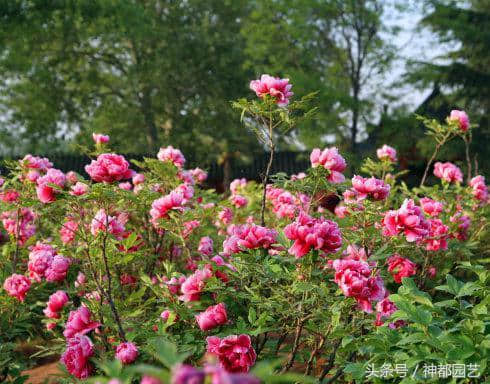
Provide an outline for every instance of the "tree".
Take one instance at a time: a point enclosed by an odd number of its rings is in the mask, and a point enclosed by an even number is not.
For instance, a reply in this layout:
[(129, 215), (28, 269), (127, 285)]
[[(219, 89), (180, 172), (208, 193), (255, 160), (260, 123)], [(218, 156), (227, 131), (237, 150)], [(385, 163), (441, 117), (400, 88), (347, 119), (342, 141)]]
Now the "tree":
[[(248, 9), (247, 1), (223, 1), (213, 0), (204, 2), (196, 0), (183, 2), (153, 0), (114, 2), (99, 1), (85, 2), (70, 0), (61, 2), (19, 1), (3, 3), (1, 13), (0, 39), (2, 46), (0, 62), (4, 75), (0, 102), (8, 114), (8, 119), (2, 123), (3, 132), (26, 142), (27, 150), (39, 150), (46, 146), (66, 144), (66, 139), (74, 137), (81, 142), (88, 139), (90, 132), (97, 131), (114, 134), (116, 148), (125, 152), (153, 152), (166, 140), (201, 159), (209, 159), (211, 154), (226, 150), (226, 145), (215, 143), (224, 140), (237, 150), (252, 147), (253, 136), (241, 128), (229, 105), (229, 101), (245, 93), (250, 74), (241, 67), (244, 60), (242, 52), (243, 40), (237, 39), (240, 23)], [(13, 126), (21, 129), (13, 133)]]
[[(471, 153), (477, 153), (479, 157), (471, 159), (482, 169), (488, 171), (488, 160), (490, 156), (490, 151), (487, 144), (490, 140), (490, 123), (488, 119), (490, 108), (490, 34), (488, 27), (490, 20), (490, 4), (485, 0), (459, 1), (434, 0), (427, 5), (427, 16), (423, 18), (421, 25), (429, 28), (435, 33), (441, 43), (449, 45), (451, 49), (437, 61), (429, 63), (423, 62), (413, 62), (411, 70), (407, 77), (407, 81), (422, 87), (429, 87), (442, 90), (446, 105), (446, 111), (453, 109), (463, 109), (467, 111), (473, 122), (479, 126), (473, 130), (473, 141), (471, 147)], [(464, 148), (458, 143), (453, 143), (444, 155), (457, 159), (464, 158)], [(432, 115), (431, 117), (441, 118), (441, 116)]]
[(249, 55), (249, 66), (266, 72), (279, 73), (292, 76), (299, 87), (319, 90), (320, 105), (319, 122), (300, 127), (298, 138), (306, 138), (305, 143), (317, 143), (327, 134), (335, 133), (338, 139), (347, 140), (351, 149), (355, 151), (361, 121), (367, 121), (372, 117), (370, 113), (377, 89), (373, 84), (388, 67), (393, 57), (393, 49), (382, 37), (382, 32), (387, 28), (382, 22), (383, 2), (374, 0), (331, 0), (283, 1), (257, 1), (253, 11), (244, 29)]

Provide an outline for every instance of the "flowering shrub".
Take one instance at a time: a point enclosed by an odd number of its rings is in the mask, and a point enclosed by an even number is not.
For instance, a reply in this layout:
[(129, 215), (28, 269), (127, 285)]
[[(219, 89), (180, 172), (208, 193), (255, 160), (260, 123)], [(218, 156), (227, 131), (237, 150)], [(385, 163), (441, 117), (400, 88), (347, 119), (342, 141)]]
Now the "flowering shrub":
[[(184, 154), (171, 146), (162, 147), (155, 157), (133, 162), (110, 152), (110, 137), (94, 133), (94, 148), (85, 150), (93, 159), (85, 168), (90, 180), (72, 172), (63, 175), (49, 160), (28, 155), (22, 161), (9, 163), (10, 173), (0, 184), (2, 231), (1, 282), (1, 326), (0, 347), (5, 349), (35, 333), (41, 340), (38, 353), (57, 355), (68, 376), (110, 383), (212, 383), (305, 382), (329, 380), (363, 381), (370, 363), (406, 363), (410, 369), (423, 362), (444, 361), (453, 364), (478, 364), (480, 378), (488, 377), (488, 275), (483, 254), (488, 251), (488, 190), (483, 176), (469, 174), (465, 185), (462, 171), (452, 163), (429, 162), (440, 183), (411, 189), (398, 179), (396, 150), (386, 145), (376, 151), (376, 160), (367, 159), (352, 179), (345, 178), (347, 163), (338, 147), (312, 150), (310, 170), (296, 176), (276, 175), (273, 183), (269, 175), (277, 137), (314, 112), (308, 108), (312, 96), (294, 101), (290, 81), (265, 75), (249, 84), (258, 98), (234, 103), (246, 123), (270, 152), (270, 159), (261, 185), (242, 179), (231, 182), (229, 194), (219, 195), (201, 187), (207, 176), (202, 169), (187, 170)], [(467, 141), (471, 126), (464, 112), (453, 112), (444, 124), (425, 121), (436, 142), (435, 154), (448, 138), (461, 137)], [(10, 375), (19, 375), (19, 369), (6, 367)]]

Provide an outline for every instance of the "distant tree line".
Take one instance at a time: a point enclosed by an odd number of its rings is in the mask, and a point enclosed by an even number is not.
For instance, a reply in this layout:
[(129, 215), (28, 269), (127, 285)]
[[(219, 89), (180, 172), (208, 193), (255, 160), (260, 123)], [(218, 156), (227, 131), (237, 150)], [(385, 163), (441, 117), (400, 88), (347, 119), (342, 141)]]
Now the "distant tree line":
[[(403, 167), (420, 168), (428, 154), (428, 146), (414, 112), (443, 120), (452, 108), (465, 109), (478, 127), (474, 132), (472, 156), (481, 169), (488, 170), (490, 131), (488, 116), (490, 105), (490, 2), (482, 0), (460, 2), (442, 0), (425, 2), (423, 25), (436, 33), (441, 42), (450, 42), (456, 49), (447, 54), (446, 65), (413, 61), (400, 82), (433, 91), (416, 111), (390, 107), (405, 95), (387, 90), (381, 79), (390, 71), (398, 53), (391, 37), (399, 30), (385, 22), (386, 2), (379, 0), (157, 0), (82, 1), (76, 0), (13, 0), (0, 3), (0, 150), (5, 155), (27, 152), (47, 153), (72, 150), (70, 143), (88, 143), (91, 131), (111, 134), (113, 147), (123, 153), (152, 153), (162, 144), (172, 143), (204, 165), (218, 162), (226, 166), (235, 160), (251, 161), (254, 154), (260, 152), (252, 134), (243, 128), (228, 101), (248, 95), (248, 82), (263, 73), (291, 78), (297, 97), (316, 90), (320, 106), (316, 119), (298, 126), (279, 146), (279, 150), (309, 149), (335, 141), (353, 165), (385, 141), (398, 148)], [(464, 148), (456, 143), (439, 157), (456, 162), (463, 159)], [(405, 12), (408, 2), (397, 10)]]

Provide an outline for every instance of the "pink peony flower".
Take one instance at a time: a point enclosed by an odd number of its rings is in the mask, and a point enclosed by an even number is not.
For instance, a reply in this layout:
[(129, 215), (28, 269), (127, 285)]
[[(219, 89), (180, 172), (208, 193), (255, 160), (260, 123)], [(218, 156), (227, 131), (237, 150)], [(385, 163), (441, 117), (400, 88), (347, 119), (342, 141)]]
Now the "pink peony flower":
[(171, 293), (176, 295), (177, 294), (180, 292), (181, 286), (186, 280), (186, 278), (185, 276), (181, 276), (180, 278), (173, 277), (165, 283), (167, 287)]
[(208, 175), (205, 171), (199, 168), (195, 168), (195, 169), (190, 170), (190, 172), (193, 177), (197, 183), (202, 183), (207, 179)]
[(144, 174), (137, 173), (132, 177), (132, 181), (134, 185), (136, 185), (144, 183), (145, 179), (145, 178)]
[(60, 361), (64, 364), (68, 372), (79, 379), (85, 379), (92, 373), (93, 368), (89, 361), (89, 359), (93, 356), (94, 352), (93, 344), (87, 336), (79, 335), (67, 340), (67, 348), (61, 357)]
[(85, 274), (80, 271), (79, 271), (75, 282), (74, 284), (76, 288), (83, 286), (86, 282), (87, 280)]
[[(204, 372), (193, 367), (189, 365), (183, 364), (178, 364), (172, 368), (172, 375), (171, 384), (204, 384), (205, 378), (205, 374)], [(210, 384), (219, 384), (214, 382)], [(231, 381), (229, 384), (233, 384)]]
[(116, 353), (115, 357), (124, 364), (129, 364), (136, 360), (136, 359), (138, 355), (138, 350), (135, 344), (130, 342), (124, 342), (120, 344), (119, 344), (116, 349)]
[(306, 173), (302, 172), (299, 172), (301, 173), (291, 175), (291, 180), (294, 181), (301, 180), (305, 178), (306, 177)]
[(34, 169), (38, 169), (44, 172), (45, 171), (52, 167), (54, 165), (48, 160), (50, 159), (37, 157), (27, 154), (21, 161), (20, 159), (20, 163), (28, 168)]
[(466, 215), (464, 215), (460, 212), (450, 217), (450, 222), (455, 223), (456, 223), (457, 227), (456, 231), (452, 234), (452, 237), (456, 238), (461, 241), (465, 241), (468, 239), (469, 235), (468, 236), (469, 229), (471, 225), (471, 219)]
[(36, 231), (36, 227), (34, 223), (36, 216), (34, 212), (28, 208), (20, 208), (20, 217), (18, 217), (18, 210), (6, 211), (1, 213), (0, 217), (5, 228), (8, 233), (16, 238), (17, 238), (19, 245), (23, 245), (28, 239), (34, 235)]
[(20, 195), (18, 191), (11, 189), (7, 189), (9, 190), (1, 191), (0, 194), (0, 200), (1, 200), (6, 203), (12, 203), (17, 201)]
[(450, 183), (456, 182), (461, 183), (463, 180), (463, 175), (460, 169), (455, 165), (449, 162), (443, 163), (437, 161), (434, 165), (434, 175), (439, 178)]
[(245, 225), (233, 226), (230, 236), (223, 243), (224, 253), (227, 255), (240, 252), (246, 249), (255, 249), (262, 248), (267, 249), (271, 247), (271, 245), (275, 243), (278, 234), (275, 230), (253, 224), (243, 224)]
[(216, 226), (220, 226), (222, 225), (226, 226), (230, 224), (232, 222), (233, 218), (233, 212), (230, 208), (226, 207), (225, 206), (218, 214), (218, 220), (215, 224)]
[[(140, 383), (141, 384), (162, 384), (164, 383), (157, 378), (152, 376), (146, 375), (144, 375), (141, 380)], [(194, 383), (197, 384), (199, 383)]]
[(206, 236), (201, 238), (198, 247), (198, 252), (202, 254), (202, 255), (209, 256), (213, 253), (213, 239), (208, 236)]
[(40, 173), (36, 170), (30, 170), (26, 175), (26, 179), (29, 181), (34, 183), (35, 182), (41, 177)]
[(476, 176), (471, 179), (469, 184), (472, 189), (472, 193), (475, 198), (476, 199), (484, 203), (486, 203), (488, 199), (488, 190), (485, 181), (485, 177), (481, 175), (477, 175), (479, 176)]
[(186, 196), (188, 197), (190, 194), (190, 189), (176, 188), (167, 195), (153, 201), (151, 210), (150, 211), (151, 220), (154, 226), (157, 226), (159, 220), (164, 218), (168, 218), (168, 212), (171, 210), (183, 211), (183, 206), (187, 200)]
[(121, 239), (124, 232), (125, 231), (124, 224), (120, 222), (118, 218), (111, 216), (107, 215), (104, 209), (100, 209), (95, 216), (91, 223), (91, 227), (90, 227), (92, 235), (96, 237), (99, 232), (108, 232), (113, 235), (118, 239)]
[(430, 216), (435, 217), (436, 217), (442, 212), (443, 208), (443, 204), (440, 202), (431, 199), (426, 197), (425, 197), (421, 199), (420, 200), (420, 204), (424, 212)]
[(127, 191), (131, 191), (133, 187), (131, 183), (129, 182), (122, 182), (124, 183), (119, 183), (119, 188)]
[(59, 192), (51, 186), (52, 184), (56, 185), (61, 188), (65, 185), (66, 181), (66, 177), (62, 171), (52, 168), (47, 170), (47, 172), (44, 176), (37, 178), (36, 183), (37, 183), (36, 192), (38, 197), (41, 202), (45, 203), (49, 203), (55, 201), (55, 195)]
[(85, 306), (81, 306), (76, 310), (69, 313), (68, 321), (66, 322), (65, 327), (63, 334), (65, 338), (70, 339), (76, 336), (80, 335), (84, 335), (99, 327), (100, 323), (91, 320), (91, 313), (89, 309)]
[(250, 83), (250, 89), (256, 93), (257, 97), (262, 98), (267, 95), (269, 95), (276, 100), (276, 102), (279, 106), (283, 107), (289, 105), (289, 98), (293, 96), (293, 92), (291, 92), (292, 84), (289, 84), (289, 79), (282, 79), (263, 74), (259, 80), (252, 80)]
[(71, 187), (71, 189), (70, 194), (74, 196), (80, 196), (85, 194), (88, 192), (89, 188), (87, 184), (80, 182), (76, 182), (76, 184)]
[(347, 215), (348, 217), (349, 212), (348, 208), (343, 204), (340, 204), (336, 206), (334, 211), (335, 215), (339, 218), (345, 218)]
[(164, 310), (160, 315), (160, 317), (163, 321), (164, 322), (166, 323), (167, 321), (170, 316), (171, 312), (168, 310)]
[(243, 334), (241, 335), (231, 335), (221, 339), (215, 336), (207, 337), (207, 352), (217, 356), (221, 367), (228, 372), (237, 373), (246, 373), (255, 362), (256, 358), (256, 353), (251, 344), (251, 338), (247, 335)]
[(368, 258), (368, 254), (367, 256), (366, 251), (363, 247), (359, 247), (355, 245), (348, 245), (347, 249), (343, 252), (344, 258), (344, 259), (348, 259), (353, 260), (362, 261), (366, 262)]
[(436, 267), (432, 266), (431, 265), (428, 269), (427, 274), (428, 272), (428, 277), (432, 279), (436, 277), (437, 273), (437, 271)]
[(49, 300), (46, 307), (43, 312), (49, 318), (59, 318), (60, 316), (59, 312), (69, 300), (68, 296), (65, 291), (59, 290), (54, 293), (55, 294), (50, 295)]
[(396, 162), (397, 160), (397, 153), (395, 149), (385, 144), (381, 147), (382, 148), (377, 149), (377, 157), (381, 160), (387, 160), (391, 162)]
[(76, 173), (72, 171), (70, 171), (66, 173), (66, 178), (68, 183), (69, 182), (71, 184), (76, 184), (78, 181), (78, 177)]
[(387, 297), (377, 303), (376, 308), (376, 320), (375, 325), (377, 326), (381, 326), (387, 318), (389, 318), (392, 314), (398, 310), (398, 309), (394, 303)]
[(13, 274), (5, 280), (3, 286), (4, 288), (10, 296), (15, 297), (20, 301), (24, 301), (26, 294), (29, 290), (31, 285), (31, 281), (23, 275), (17, 274)]
[(51, 330), (55, 328), (58, 325), (54, 322), (51, 322), (46, 324), (46, 328), (47, 330)]
[(452, 110), (448, 119), (449, 122), (456, 122), (461, 130), (461, 131), (465, 132), (469, 129), (470, 121), (469, 123), (469, 118), (466, 112), (458, 110)]
[(96, 160), (92, 160), (90, 164), (85, 166), (85, 170), (94, 182), (101, 182), (110, 183), (124, 179), (131, 178), (132, 172), (129, 168), (129, 164), (124, 157), (116, 154), (106, 153), (98, 156)]
[(230, 196), (230, 200), (232, 203), (236, 208), (240, 208), (245, 206), (248, 204), (248, 200), (246, 197), (236, 194), (238, 195), (234, 195)]
[(56, 252), (51, 245), (38, 242), (35, 246), (32, 247), (29, 256), (28, 266), (29, 274), (30, 278), (39, 283), (44, 276), (47, 270), (51, 265)]
[(383, 235), (388, 236), (395, 236), (402, 232), (403, 232), (408, 242), (419, 241), (424, 238), (429, 234), (430, 224), (423, 216), (421, 208), (415, 205), (412, 199), (405, 199), (405, 200), (401, 207), (397, 210), (392, 210), (385, 213), (383, 221)]
[(61, 255), (55, 255), (50, 265), (45, 272), (45, 277), (47, 281), (52, 282), (59, 282), (63, 281), (66, 277), (67, 273), (70, 263), (70, 259), (66, 258)]
[(449, 228), (445, 225), (444, 225), (440, 219), (429, 219), (430, 225), (430, 230), (429, 237), (424, 241), (426, 245), (426, 249), (430, 251), (447, 250), (447, 239), (449, 236)]
[(234, 195), (238, 194), (246, 187), (247, 183), (246, 179), (244, 178), (240, 178), (242, 179), (234, 179), (230, 184), (230, 190), (232, 195)]
[(310, 201), (301, 199), (301, 198), (294, 195), (288, 191), (268, 185), (266, 197), (272, 202), (274, 212), (278, 218), (286, 218), (293, 219), (296, 215), (298, 211), (307, 209)]
[(180, 287), (182, 294), (178, 299), (185, 302), (199, 301), (202, 292), (205, 286), (205, 280), (211, 277), (211, 272), (207, 268), (202, 270), (196, 270), (191, 276), (187, 277)]
[(381, 277), (377, 276), (372, 276), (371, 269), (367, 262), (350, 259), (337, 259), (331, 264), (335, 271), (335, 276), (334, 280), (338, 285), (341, 290), (346, 297), (353, 297), (357, 302), (359, 306), (364, 312), (372, 313), (372, 302), (381, 300), (385, 297), (386, 291)]
[(310, 160), (313, 168), (314, 168), (320, 165), (329, 170), (330, 174), (327, 179), (332, 183), (341, 183), (346, 179), (342, 173), (346, 168), (346, 163), (344, 158), (338, 153), (338, 149), (335, 147), (330, 147), (332, 148), (327, 148), (322, 151), (317, 148), (313, 149), (310, 155)]
[(77, 222), (73, 220), (67, 220), (62, 226), (60, 230), (60, 236), (61, 240), (64, 244), (68, 244), (72, 243), (75, 238), (78, 228), (78, 222)]
[(163, 162), (168, 161), (172, 162), (177, 168), (181, 168), (184, 166), (185, 162), (186, 161), (184, 156), (180, 150), (179, 149), (175, 149), (172, 145), (169, 146), (165, 148), (160, 148), (159, 153), (158, 151), (157, 157), (159, 160)]
[(377, 179), (373, 177), (369, 178), (364, 178), (360, 176), (356, 175), (352, 179), (352, 185), (354, 189), (358, 194), (359, 198), (363, 199), (368, 197), (374, 200), (383, 200), (389, 195), (390, 189), (390, 185), (386, 184), (381, 180)]
[(396, 283), (401, 283), (403, 277), (409, 277), (416, 274), (417, 265), (408, 259), (402, 257), (398, 254), (395, 254), (387, 260), (388, 264), (388, 270), (392, 275)]
[(125, 285), (134, 285), (137, 283), (138, 279), (138, 278), (132, 275), (127, 273), (123, 273), (120, 277), (120, 284), (124, 286)]
[(205, 373), (210, 379), (211, 384), (222, 384), (226, 383), (235, 384), (260, 384), (260, 380), (254, 376), (250, 374), (246, 373), (231, 373), (227, 372), (222, 368), (218, 366), (211, 365), (207, 365), (203, 368)]
[(109, 142), (110, 138), (108, 135), (99, 134), (97, 133), (93, 133), (92, 136), (94, 142), (98, 145), (104, 144)]
[(217, 326), (222, 325), (227, 323), (227, 315), (226, 308), (223, 302), (213, 306), (208, 307), (205, 311), (198, 314), (195, 317), (200, 329), (203, 331), (207, 331), (217, 327)]
[(301, 212), (295, 221), (284, 228), (284, 233), (287, 238), (294, 241), (293, 246), (289, 249), (289, 253), (293, 255), (297, 258), (301, 258), (313, 249), (321, 251), (328, 254), (337, 252), (342, 244), (342, 238), (340, 230), (338, 226), (335, 222), (325, 219), (321, 217), (317, 219), (310, 216), (303, 212)]

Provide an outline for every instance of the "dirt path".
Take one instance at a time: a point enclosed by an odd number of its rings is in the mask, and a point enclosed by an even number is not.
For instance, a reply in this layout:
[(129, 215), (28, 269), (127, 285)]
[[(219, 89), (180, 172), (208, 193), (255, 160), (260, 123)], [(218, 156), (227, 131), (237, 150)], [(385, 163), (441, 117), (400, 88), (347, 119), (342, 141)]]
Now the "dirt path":
[(62, 374), (58, 367), (58, 362), (54, 362), (52, 363), (46, 364), (23, 372), (24, 374), (29, 375), (29, 379), (26, 382), (26, 384), (42, 384), (47, 383), (52, 384), (56, 383), (56, 377), (50, 375), (55, 375)]

